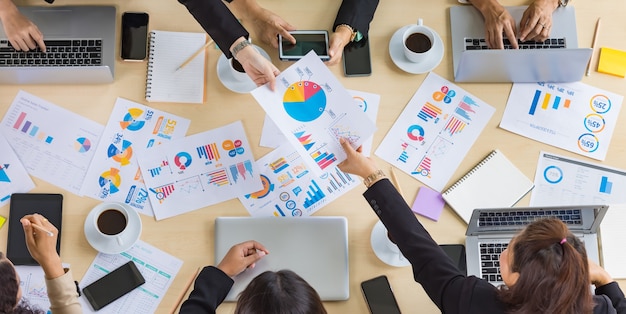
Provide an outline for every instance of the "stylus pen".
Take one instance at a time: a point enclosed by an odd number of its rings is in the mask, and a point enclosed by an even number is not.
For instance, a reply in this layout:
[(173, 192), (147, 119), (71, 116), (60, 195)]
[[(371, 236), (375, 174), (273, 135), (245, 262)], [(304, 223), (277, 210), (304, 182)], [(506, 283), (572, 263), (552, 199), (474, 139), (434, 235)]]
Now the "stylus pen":
[(175, 313), (178, 308), (181, 304), (185, 295), (186, 295), (191, 286), (199, 274), (202, 269), (202, 267), (198, 267), (197, 271), (195, 273), (189, 280), (186, 284), (183, 291), (181, 293), (176, 301), (176, 302), (170, 313)]
[(586, 72), (586, 76), (589, 76), (590, 74), (591, 68), (591, 64), (595, 54), (595, 50), (598, 36), (599, 32), (601, 19), (599, 18), (598, 18), (595, 29), (591, 49), (592, 47), (592, 54), (589, 61)]
[(184, 62), (177, 68), (175, 72), (179, 71), (180, 70), (189, 64), (196, 57), (204, 50), (210, 46), (213, 42), (213, 40), (211, 40), (208, 42), (200, 48)]
[(48, 233), (46, 234), (49, 234), (47, 235), (52, 237), (54, 235), (53, 232), (50, 231), (41, 226), (34, 224), (31, 223), (31, 226), (42, 231)]

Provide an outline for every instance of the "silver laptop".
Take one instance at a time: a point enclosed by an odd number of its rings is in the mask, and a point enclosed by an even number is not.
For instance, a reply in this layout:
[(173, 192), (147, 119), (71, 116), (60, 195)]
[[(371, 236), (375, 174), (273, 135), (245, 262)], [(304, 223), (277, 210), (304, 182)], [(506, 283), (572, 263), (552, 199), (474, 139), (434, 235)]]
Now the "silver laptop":
[(347, 218), (343, 217), (308, 217), (304, 218), (284, 217), (218, 217), (215, 221), (215, 265), (220, 262), (231, 247), (235, 244), (250, 240), (254, 240), (264, 245), (270, 253), (257, 262), (255, 268), (247, 270), (234, 278), (235, 282), (225, 301), (236, 301), (240, 292), (246, 287), (251, 280), (261, 273), (267, 270), (277, 271), (284, 269), (292, 270), (309, 283), (317, 292), (323, 301), (345, 300), (349, 299), (349, 270), (348, 247)]
[(38, 50), (25, 52), (15, 51), (8, 41), (4, 29), (0, 25), (0, 84), (85, 84), (108, 83), (113, 82), (114, 72), (116, 36), (116, 10), (114, 6), (52, 6), (44, 7), (30, 6), (28, 7), (19, 7), (20, 12), (32, 21), (43, 34), (47, 49), (46, 54)]
[(499, 255), (506, 247), (511, 239), (528, 224), (536, 220), (551, 217), (556, 217), (564, 221), (572, 233), (583, 241), (589, 258), (599, 264), (598, 229), (603, 218), (608, 210), (608, 206), (596, 205), (587, 206), (527, 207), (507, 208), (474, 209), (466, 234), (466, 248), (467, 274), (482, 278), (497, 286), (503, 283), (500, 273), (499, 260)]
[[(485, 38), (484, 20), (480, 12), (472, 6), (465, 6), (454, 6), (450, 8), (452, 44), (455, 81), (460, 82), (572, 82), (581, 80), (585, 71), (592, 52), (592, 48), (578, 48), (574, 7), (570, 6), (554, 10), (550, 39), (542, 43), (527, 42), (521, 49), (486, 49)], [(506, 7), (516, 21), (518, 25), (526, 6)]]

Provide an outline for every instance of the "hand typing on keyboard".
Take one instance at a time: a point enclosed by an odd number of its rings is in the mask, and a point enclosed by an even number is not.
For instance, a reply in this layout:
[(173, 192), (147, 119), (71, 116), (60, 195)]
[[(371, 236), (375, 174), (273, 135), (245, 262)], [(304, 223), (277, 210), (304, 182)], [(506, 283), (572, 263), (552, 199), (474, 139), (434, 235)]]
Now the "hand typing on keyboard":
[(0, 0), (0, 21), (1, 21), (10, 43), (18, 50), (26, 51), (35, 49), (39, 46), (40, 50), (45, 52), (46, 48), (42, 34), (36, 25), (18, 11), (17, 7), (9, 0)]

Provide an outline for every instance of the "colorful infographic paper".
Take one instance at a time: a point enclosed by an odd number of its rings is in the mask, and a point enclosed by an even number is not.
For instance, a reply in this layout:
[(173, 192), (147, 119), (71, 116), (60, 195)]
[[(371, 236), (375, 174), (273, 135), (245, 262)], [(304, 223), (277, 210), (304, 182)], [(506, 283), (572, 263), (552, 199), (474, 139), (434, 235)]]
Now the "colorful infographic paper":
[(84, 179), (103, 130), (103, 126), (97, 123), (21, 90), (16, 96), (4, 117), (1, 125), (2, 132), (22, 163), (30, 174), (63, 189), (79, 194)]
[(35, 185), (28, 174), (26, 170), (9, 144), (3, 134), (0, 133), (0, 207), (8, 203), (12, 193), (24, 193), (29, 191), (35, 187)]
[(598, 160), (604, 160), (606, 155), (623, 100), (622, 96), (579, 82), (573, 83), (514, 83), (499, 127), (529, 138)]
[[(45, 313), (51, 313), (50, 308), (50, 303), (45, 282), (45, 274), (42, 267), (38, 265), (34, 266), (15, 265), (15, 269), (20, 278), (20, 285), (22, 292), (22, 297), (32, 306), (41, 310)], [(70, 268), (70, 264), (63, 263), (63, 268)]]
[(332, 167), (321, 176), (318, 176), (309, 170), (302, 158), (291, 145), (285, 143), (256, 162), (261, 172), (261, 178), (263, 185), (263, 189), (247, 195), (238, 197), (252, 216), (309, 216), (353, 188), (360, 184), (353, 176), (342, 172), (336, 167)]
[(169, 141), (173, 139), (184, 137), (190, 124), (190, 120), (142, 105), (119, 97), (116, 102), (88, 172), (80, 194), (99, 200), (121, 202), (128, 204), (144, 215), (153, 216), (151, 205), (148, 196), (148, 191), (143, 181), (136, 156), (137, 152)]
[[(376, 123), (376, 120), (380, 102), (380, 95), (364, 92), (352, 90), (347, 91), (352, 95), (355, 105), (366, 113), (372, 122)], [(265, 118), (259, 145), (276, 149), (287, 140), (280, 130), (267, 114)], [(370, 156), (372, 148), (373, 136), (365, 141), (362, 145), (362, 153), (366, 156)]]
[(285, 70), (277, 78), (276, 91), (271, 91), (268, 86), (261, 86), (251, 92), (254, 97), (277, 125), (290, 143), (294, 146), (312, 171), (320, 175), (324, 172), (347, 158), (339, 142), (339, 138), (346, 138), (355, 148), (361, 145), (374, 134), (376, 126), (359, 107), (347, 105), (355, 101), (312, 50), (307, 55)]
[(473, 95), (439, 76), (431, 72), (411, 99), (378, 148), (375, 154), (438, 192), (442, 190), (459, 165), (494, 113), (495, 109)]
[(260, 177), (260, 173), (256, 164), (241, 121), (237, 121), (223, 127), (190, 136), (139, 152), (139, 160), (142, 174), (149, 192), (149, 196), (156, 220), (160, 220), (235, 198), (239, 196), (261, 190), (263, 186)]
[(626, 170), (617, 169), (545, 152), (541, 152), (537, 165), (534, 182), (535, 186), (531, 196), (530, 204), (539, 206), (574, 205), (587, 205), (621, 203), (626, 203)]

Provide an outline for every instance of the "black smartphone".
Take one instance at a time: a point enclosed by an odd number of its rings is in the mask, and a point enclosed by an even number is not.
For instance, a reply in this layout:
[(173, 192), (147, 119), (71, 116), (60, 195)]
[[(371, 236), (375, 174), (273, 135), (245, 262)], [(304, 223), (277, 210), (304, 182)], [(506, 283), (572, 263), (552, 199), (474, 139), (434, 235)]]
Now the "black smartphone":
[(37, 261), (32, 258), (27, 248), (23, 228), (20, 220), (23, 216), (36, 213), (40, 214), (47, 218), (58, 230), (58, 234), (56, 246), (57, 253), (60, 254), (60, 246), (62, 230), (62, 214), (63, 196), (59, 194), (13, 193), (10, 198), (9, 221), (6, 256), (16, 265), (38, 265)]
[(388, 280), (385, 274), (365, 281), (364, 280), (361, 284), (362, 291), (371, 314), (390, 314), (401, 313), (400, 309), (395, 298)]
[(451, 258), (453, 262), (457, 267), (463, 274), (467, 275), (466, 254), (464, 245), (460, 244), (441, 244), (440, 246), (447, 255)]
[(126, 61), (140, 61), (146, 59), (147, 56), (148, 26), (149, 17), (147, 13), (141, 12), (125, 12), (122, 16), (122, 27), (121, 58)]
[(298, 30), (289, 32), (296, 40), (296, 45), (293, 44), (279, 34), (279, 59), (283, 61), (295, 61), (300, 59), (312, 50), (318, 55), (321, 60), (325, 61), (330, 59), (329, 50), (329, 38), (327, 30)]
[(372, 71), (369, 41), (366, 37), (359, 41), (350, 43), (344, 47), (343, 56), (344, 75), (348, 77), (355, 76), (367, 76), (371, 75)]
[(137, 268), (134, 262), (130, 261), (107, 274), (101, 278), (82, 289), (83, 293), (93, 308), (93, 309), (97, 311), (136, 288), (145, 283), (145, 279)]

